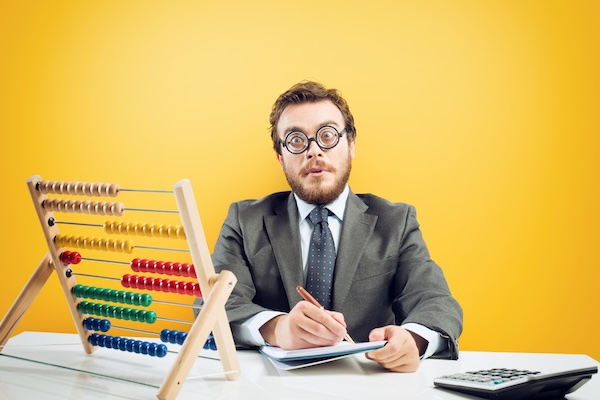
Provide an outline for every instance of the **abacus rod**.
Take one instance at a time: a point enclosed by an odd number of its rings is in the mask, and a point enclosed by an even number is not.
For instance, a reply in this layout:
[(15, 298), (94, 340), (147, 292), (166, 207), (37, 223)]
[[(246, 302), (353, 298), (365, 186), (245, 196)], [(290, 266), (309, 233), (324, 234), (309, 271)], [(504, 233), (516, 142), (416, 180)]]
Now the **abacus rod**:
[(155, 209), (135, 208), (125, 208), (124, 211), (131, 211), (148, 212), (167, 213), (174, 213), (178, 214), (180, 212), (177, 210), (165, 210)]
[(104, 276), (88, 274), (81, 273), (77, 273), (73, 272), (72, 275), (75, 276), (79, 276), (91, 278), (100, 279), (110, 280), (117, 281), (121, 281), (121, 279), (120, 278)]
[(173, 319), (162, 317), (158, 317), (157, 315), (156, 319), (159, 320), (165, 321), (178, 323), (183, 324), (193, 325), (193, 322), (180, 320)]
[(106, 260), (102, 259), (86, 258), (82, 257), (81, 260), (88, 261), (99, 262), (115, 264), (125, 265), (129, 266), (131, 264), (130, 262), (126, 262), (113, 260)]
[(138, 189), (124, 188), (120, 188), (119, 191), (126, 192), (133, 192), (152, 193), (157, 193), (172, 194), (175, 193), (171, 190), (163, 190), (143, 189)]
[(137, 245), (133, 246), (139, 248), (143, 249), (158, 250), (164, 251), (183, 252), (189, 252), (189, 250), (187, 249), (166, 248), (160, 247), (146, 246)]
[(81, 226), (100, 227), (101, 227), (105, 226), (101, 224), (83, 223), (74, 222), (64, 221), (55, 221), (57, 220), (53, 221), (53, 224), (75, 225)]

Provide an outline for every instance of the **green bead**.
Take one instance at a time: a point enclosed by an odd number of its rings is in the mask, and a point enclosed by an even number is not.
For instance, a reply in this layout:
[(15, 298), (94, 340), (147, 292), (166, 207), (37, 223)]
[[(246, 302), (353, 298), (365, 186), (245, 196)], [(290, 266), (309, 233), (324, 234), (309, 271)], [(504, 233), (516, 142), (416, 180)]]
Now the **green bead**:
[(73, 295), (78, 298), (80, 297), (81, 289), (82, 285), (81, 284), (77, 284), (73, 286), (71, 290)]
[(151, 324), (155, 323), (157, 319), (157, 317), (156, 312), (152, 311), (148, 311), (145, 316), (144, 321), (145, 322)]
[(117, 292), (117, 301), (122, 304), (126, 304), (127, 292), (122, 290)]
[(94, 286), (90, 286), (88, 289), (87, 294), (89, 298), (93, 299), (97, 299), (96, 295), (97, 287)]
[(116, 302), (117, 302), (118, 292), (118, 290), (111, 290), (110, 293), (110, 299), (107, 301)]
[(85, 301), (81, 301), (78, 305), (78, 309), (80, 313), (84, 314), (88, 314), (88, 312), (87, 310), (89, 302), (84, 300)]
[(142, 306), (147, 307), (151, 305), (153, 300), (151, 295), (147, 294), (142, 294), (141, 296), (140, 303)]
[(104, 300), (105, 293), (105, 289), (103, 288), (97, 288), (95, 292), (95, 299), (98, 300)]

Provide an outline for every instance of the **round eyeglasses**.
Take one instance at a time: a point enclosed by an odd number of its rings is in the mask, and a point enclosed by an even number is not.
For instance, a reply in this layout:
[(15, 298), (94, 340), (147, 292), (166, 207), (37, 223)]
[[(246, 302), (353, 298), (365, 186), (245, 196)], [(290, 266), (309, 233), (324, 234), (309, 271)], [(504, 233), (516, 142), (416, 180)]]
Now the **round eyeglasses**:
[(346, 133), (346, 129), (344, 129), (339, 133), (336, 128), (332, 126), (327, 125), (322, 127), (321, 127), (313, 138), (309, 138), (304, 132), (298, 131), (293, 131), (287, 134), (284, 140), (279, 139), (279, 143), (285, 147), (291, 154), (301, 154), (309, 148), (311, 141), (315, 141), (320, 148), (324, 150), (330, 149), (334, 147), (339, 143), (339, 139)]

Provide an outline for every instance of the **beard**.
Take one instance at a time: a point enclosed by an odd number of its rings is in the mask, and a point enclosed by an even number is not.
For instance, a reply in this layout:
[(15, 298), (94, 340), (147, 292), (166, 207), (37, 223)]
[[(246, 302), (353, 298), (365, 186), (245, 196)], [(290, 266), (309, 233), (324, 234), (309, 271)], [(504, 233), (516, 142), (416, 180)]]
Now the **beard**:
[(332, 185), (325, 187), (322, 185), (326, 178), (322, 177), (314, 178), (314, 184), (306, 186), (302, 180), (306, 175), (308, 170), (312, 168), (325, 166), (323, 162), (318, 160), (301, 169), (298, 174), (292, 174), (283, 164), (283, 170), (287, 180), (293, 192), (301, 199), (308, 203), (323, 206), (337, 199), (344, 189), (349, 179), (351, 168), (351, 158), (349, 153), (345, 161), (341, 164), (339, 169), (329, 166), (328, 170), (335, 175), (335, 179)]

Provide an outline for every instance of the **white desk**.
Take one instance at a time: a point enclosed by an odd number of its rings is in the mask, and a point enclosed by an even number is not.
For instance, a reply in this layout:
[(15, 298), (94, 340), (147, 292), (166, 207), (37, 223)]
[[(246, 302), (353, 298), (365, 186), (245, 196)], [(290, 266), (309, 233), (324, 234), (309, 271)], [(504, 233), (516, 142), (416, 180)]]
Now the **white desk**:
[[(432, 378), (443, 374), (495, 367), (525, 368), (545, 371), (598, 365), (598, 361), (584, 355), (462, 352), (458, 361), (440, 360), (424, 360), (417, 372), (406, 374), (385, 372), (376, 364), (359, 355), (317, 366), (289, 371), (281, 371), (274, 368), (271, 363), (256, 351), (238, 351), (242, 375), (235, 381), (226, 381), (220, 362), (213, 359), (198, 358), (179, 394), (178, 399), (353, 399), (362, 400), (376, 398), (432, 400), (449, 399), (477, 399), (474, 397), (456, 394), (433, 387)], [(26, 332), (11, 338), (1, 353), (12, 357), (0, 356), (0, 400), (110, 399), (155, 399), (158, 388), (125, 381), (142, 382), (149, 385), (160, 386), (176, 355), (170, 354), (161, 359), (109, 349), (100, 348), (90, 356), (85, 354), (76, 334)], [(591, 380), (567, 398), (571, 400), (600, 399), (600, 374), (595, 374)], [(117, 377), (124, 380), (107, 379), (101, 375)], [(18, 359), (13, 357), (41, 361), (46, 364)], [(82, 370), (99, 375), (80, 372)], [(210, 352), (204, 349), (202, 354)]]

